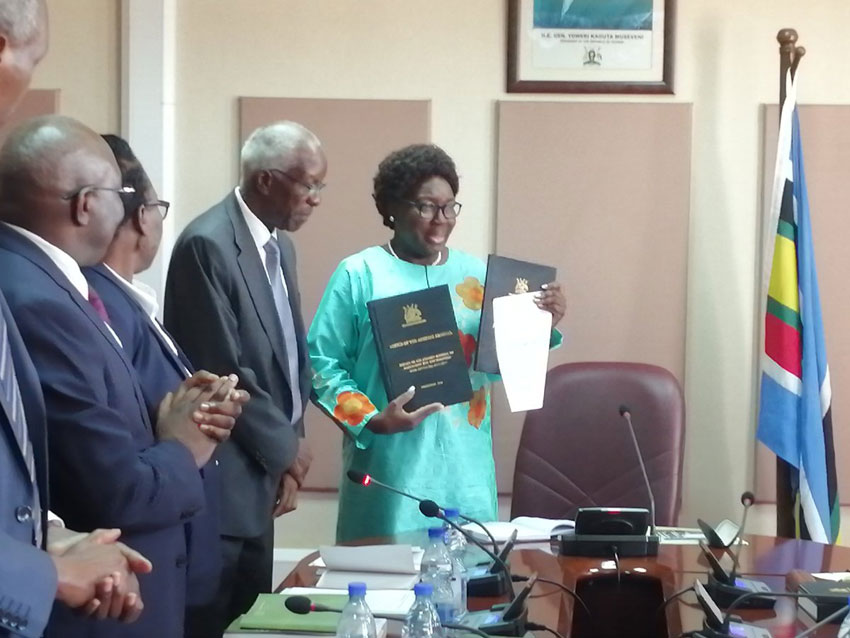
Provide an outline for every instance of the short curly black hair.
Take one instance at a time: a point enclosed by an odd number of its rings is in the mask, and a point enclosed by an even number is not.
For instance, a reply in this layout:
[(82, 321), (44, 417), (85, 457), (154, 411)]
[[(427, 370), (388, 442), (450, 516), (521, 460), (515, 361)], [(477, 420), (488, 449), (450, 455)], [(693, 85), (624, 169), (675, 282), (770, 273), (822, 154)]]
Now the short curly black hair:
[(145, 192), (150, 186), (150, 181), (140, 162), (127, 141), (122, 137), (111, 134), (100, 135), (111, 149), (121, 172), (122, 186), (129, 186), (135, 188), (135, 193), (121, 196), (124, 207), (124, 217), (122, 224), (131, 218), (134, 212), (145, 203)]
[(378, 212), (382, 216), (384, 225), (390, 228), (394, 227), (393, 222), (389, 221), (389, 204), (397, 201), (411, 198), (419, 186), (425, 181), (433, 177), (441, 177), (447, 181), (455, 196), (459, 189), (459, 179), (454, 162), (444, 150), (434, 144), (414, 144), (395, 151), (382, 160), (373, 181), (373, 195)]

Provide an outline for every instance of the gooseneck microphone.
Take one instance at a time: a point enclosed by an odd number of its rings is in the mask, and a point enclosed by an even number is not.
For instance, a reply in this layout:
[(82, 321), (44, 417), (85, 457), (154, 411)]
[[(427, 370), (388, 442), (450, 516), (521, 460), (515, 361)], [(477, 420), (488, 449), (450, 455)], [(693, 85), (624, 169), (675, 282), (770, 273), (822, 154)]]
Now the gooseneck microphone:
[(507, 564), (495, 553), (491, 551), (483, 544), (478, 541), (468, 532), (445, 516), (445, 512), (441, 509), (437, 503), (428, 499), (420, 501), (419, 509), (422, 514), (427, 517), (440, 519), (463, 535), (466, 539), (487, 554), (492, 560), (494, 565), (498, 565), (500, 572), (498, 580), (505, 585), (498, 587), (499, 593), (493, 594), (480, 594), (476, 593), (475, 595), (498, 595), (507, 592), (513, 601), (514, 595), (510, 570)]
[[(367, 487), (373, 485), (400, 495), (420, 503), (426, 500), (408, 493), (377, 480), (369, 474), (352, 469), (347, 472), (347, 476), (349, 480), (362, 486)], [(481, 528), (487, 536), (493, 547), (493, 552), (499, 553), (498, 544), (494, 537), (487, 527), (481, 522), (470, 517), (466, 516), (461, 513), (459, 517)]]
[(319, 612), (326, 612), (341, 613), (343, 610), (328, 607), (324, 605), (314, 603), (311, 599), (305, 596), (298, 595), (296, 596), (290, 596), (285, 599), (284, 604), (287, 609), (295, 614), (304, 615), (314, 611)]
[(632, 422), (630, 408), (626, 405), (620, 405), (619, 412), (626, 422), (632, 439), (649, 497), (650, 507), (650, 535), (656, 535), (656, 518), (655, 501), (654, 496), (648, 476), (640, 447), (638, 443)]
[(734, 581), (739, 565), (739, 558), (743, 543), (743, 536), (747, 519), (748, 511), (756, 499), (752, 491), (745, 491), (741, 496), (741, 502), (744, 507), (744, 511), (742, 517), (742, 521), (737, 533), (730, 546), (737, 540), (737, 546), (733, 558), (733, 565), (731, 575), (732, 581)]
[(420, 503), (422, 499), (421, 499), (408, 493), (374, 479), (371, 475), (351, 469), (347, 473), (347, 477), (353, 482), (365, 486), (375, 485)]
[[(342, 613), (342, 610), (328, 607), (319, 604), (313, 603), (311, 599), (305, 596), (292, 596), (285, 599), (284, 604), (287, 609), (295, 614), (304, 615), (313, 612), (321, 612)], [(488, 634), (474, 627), (470, 627), (458, 624), (446, 623), (441, 623), (442, 627), (450, 629), (469, 632), (477, 635), (483, 638), (492, 638)], [(373, 617), (388, 620), (397, 620), (397, 618), (373, 613)]]

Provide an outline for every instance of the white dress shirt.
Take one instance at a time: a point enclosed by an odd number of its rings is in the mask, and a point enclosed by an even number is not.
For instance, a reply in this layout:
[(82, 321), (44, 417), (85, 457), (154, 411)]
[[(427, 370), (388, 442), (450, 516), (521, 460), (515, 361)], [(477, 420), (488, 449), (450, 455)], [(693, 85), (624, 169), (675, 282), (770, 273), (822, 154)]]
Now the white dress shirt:
[[(79, 293), (85, 301), (89, 304), (89, 285), (78, 264), (69, 254), (49, 242), (40, 236), (26, 229), (5, 222), (6, 226), (20, 234), (31, 241), (46, 254)], [(118, 343), (123, 347), (119, 337), (108, 323), (104, 322), (105, 326)]]
[(46, 254), (84, 299), (88, 302), (89, 292), (89, 285), (78, 264), (72, 257), (62, 250), (50, 243), (40, 236), (26, 229), (7, 223), (6, 226), (22, 235), (31, 241)]
[[(179, 359), (179, 352), (172, 338), (161, 325), (157, 319), (157, 314), (159, 308), (156, 293), (153, 288), (140, 281), (128, 281), (108, 265), (104, 263), (104, 266), (117, 280), (121, 286), (131, 297), (137, 301), (149, 318), (154, 328), (168, 346), (174, 356)], [(188, 370), (181, 364), (184, 374), (187, 378), (191, 376)]]
[[(266, 255), (265, 246), (271, 238), (277, 239), (276, 232), (270, 231), (265, 225), (249, 208), (242, 197), (239, 187), (235, 187), (235, 195), (241, 211), (245, 220), (252, 238), (256, 246), (259, 258), (271, 286), (270, 276), (266, 268)], [(285, 277), (282, 277), (284, 289), (288, 298), (288, 288)]]

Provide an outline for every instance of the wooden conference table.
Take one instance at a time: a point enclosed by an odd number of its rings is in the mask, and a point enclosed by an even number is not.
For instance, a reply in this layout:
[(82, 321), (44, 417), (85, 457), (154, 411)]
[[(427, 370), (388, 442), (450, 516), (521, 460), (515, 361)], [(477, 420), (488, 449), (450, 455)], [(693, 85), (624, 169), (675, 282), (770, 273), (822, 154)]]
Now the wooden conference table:
[[(663, 615), (658, 613), (660, 604), (673, 594), (692, 585), (696, 579), (707, 581), (708, 564), (697, 545), (662, 545), (656, 557), (621, 559), (619, 573), (613, 560), (602, 558), (559, 557), (552, 554), (547, 544), (522, 544), (510, 554), (510, 564), (513, 575), (528, 575), (536, 571), (538, 577), (556, 581), (578, 592), (591, 611), (592, 619), (568, 596), (552, 585), (537, 583), (529, 601), (529, 620), (555, 629), (566, 637), (578, 638), (613, 637), (660, 637), (675, 638), (684, 632), (701, 628), (704, 615), (691, 593), (668, 605)], [(786, 591), (785, 576), (792, 568), (810, 572), (834, 572), (850, 570), (850, 548), (822, 545), (814, 542), (753, 535), (746, 535), (747, 544), (741, 550), (739, 574), (766, 582), (773, 591)], [(779, 599), (774, 610), (737, 610), (744, 620), (770, 628), (775, 638), (792, 636), (807, 627), (797, 619), (796, 601)], [(280, 587), (313, 587), (318, 579), (316, 569), (308, 565), (317, 557), (315, 553), (302, 560)], [(423, 546), (427, 544), (426, 531), (381, 540)], [(502, 600), (483, 598), (469, 598), (470, 610), (486, 609)], [(831, 625), (812, 635), (819, 638), (837, 636), (837, 625)], [(711, 550), (719, 557), (723, 557), (724, 550)], [(521, 588), (523, 583), (515, 583), (515, 589)], [(731, 566), (728, 554), (724, 559)]]

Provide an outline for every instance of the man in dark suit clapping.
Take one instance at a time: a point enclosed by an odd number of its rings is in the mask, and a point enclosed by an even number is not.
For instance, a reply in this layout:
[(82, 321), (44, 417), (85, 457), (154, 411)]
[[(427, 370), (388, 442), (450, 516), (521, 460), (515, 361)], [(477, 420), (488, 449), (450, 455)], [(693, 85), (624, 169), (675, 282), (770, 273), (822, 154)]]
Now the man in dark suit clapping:
[(303, 415), (311, 385), (296, 275), (294, 246), (285, 232), (300, 229), (318, 204), (328, 164), (319, 141), (313, 133), (294, 122), (278, 122), (254, 131), (241, 149), (241, 182), (223, 200), (191, 222), (178, 239), (170, 262), (165, 299), (165, 324), (195, 364), (216, 373), (235, 372), (252, 398), (240, 417), (234, 435), (218, 452), (222, 481), (222, 576), (217, 603), (188, 623), (196, 636), (214, 635), (251, 606), (259, 593), (271, 591), (274, 530), (273, 518), (295, 508), (297, 492), (312, 459), (303, 440)]
[[(0, 513), (0, 618), (0, 637), (15, 635), (36, 638), (42, 635), (55, 600), (88, 615), (133, 621), (141, 612), (142, 604), (134, 571), (147, 572), (151, 563), (116, 541), (119, 530), (99, 530), (89, 534), (78, 534), (48, 520), (49, 497), (45, 406), (38, 377), (4, 297), (0, 291)], [(43, 0), (0, 0), (0, 128), (4, 124), (28, 86), (34, 69), (47, 51), (47, 10)]]
[[(82, 269), (88, 281), (98, 292), (110, 317), (111, 325), (119, 337), (138, 374), (140, 385), (151, 419), (155, 420), (158, 406), (166, 395), (194, 373), (194, 367), (175, 340), (157, 320), (158, 303), (156, 293), (135, 276), (150, 267), (159, 249), (164, 221), (169, 211), (170, 203), (160, 199), (144, 168), (126, 141), (116, 135), (104, 135), (118, 162), (124, 186), (134, 187), (135, 193), (124, 200), (125, 216), (109, 248), (102, 264)], [(205, 497), (204, 507), (186, 525), (188, 560), (186, 578), (186, 602), (188, 608), (206, 605), (214, 600), (220, 573), (219, 528), (219, 482), (218, 461), (212, 458), (200, 471), (203, 478)]]
[(94, 623), (56, 604), (45, 635), (66, 638), (150, 638), (179, 638), (183, 632), (183, 607), (185, 546), (184, 523), (204, 505), (203, 486), (197, 469), (209, 460), (219, 440), (227, 439), (240, 408), (237, 403), (211, 401), (216, 395), (231, 396), (233, 380), (216, 378), (211, 385), (185, 383), (165, 398), (152, 425), (132, 364), (112, 328), (99, 296), (89, 287), (79, 267), (100, 263), (123, 215), (121, 175), (109, 147), (91, 130), (69, 118), (54, 116), (33, 119), (11, 133), (0, 153), (0, 286), (34, 365), (44, 394), (48, 430), (51, 506), (73, 529), (122, 528), (124, 542), (152, 559), (154, 570), (138, 579), (146, 607), (136, 624)]

